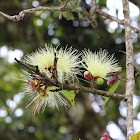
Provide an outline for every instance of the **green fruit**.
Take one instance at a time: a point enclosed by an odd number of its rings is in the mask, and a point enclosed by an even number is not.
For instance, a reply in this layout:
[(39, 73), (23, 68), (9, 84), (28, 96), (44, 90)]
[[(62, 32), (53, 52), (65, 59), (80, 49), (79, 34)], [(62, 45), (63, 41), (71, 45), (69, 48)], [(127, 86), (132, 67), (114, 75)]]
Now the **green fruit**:
[(98, 78), (97, 77), (96, 82), (98, 85), (102, 85), (104, 83), (104, 79), (102, 78)]
[(123, 70), (120, 68), (118, 68), (117, 71), (119, 73)]

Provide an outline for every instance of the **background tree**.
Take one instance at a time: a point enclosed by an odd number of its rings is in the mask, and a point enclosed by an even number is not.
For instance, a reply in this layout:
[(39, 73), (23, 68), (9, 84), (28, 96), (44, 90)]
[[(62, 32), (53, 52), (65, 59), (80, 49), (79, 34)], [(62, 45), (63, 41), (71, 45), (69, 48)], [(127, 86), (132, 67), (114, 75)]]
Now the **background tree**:
[[(14, 63), (9, 63), (8, 56), (4, 56), (3, 50), (6, 50), (6, 46), (8, 47), (7, 53), (10, 57), (13, 51), (21, 52), (18, 54), (22, 55), (22, 50), (25, 54), (34, 51), (39, 47), (44, 47), (44, 43), (51, 43), (55, 45), (60, 44), (65, 47), (68, 44), (80, 50), (84, 48), (88, 48), (94, 52), (95, 51), (104, 48), (108, 50), (110, 54), (114, 53), (123, 68), (122, 77), (125, 77), (125, 54), (119, 51), (125, 51), (124, 33), (124, 29), (119, 27), (112, 33), (109, 32), (109, 24), (111, 20), (107, 22), (107, 17), (104, 18), (97, 12), (96, 18), (99, 32), (95, 29), (91, 23), (91, 19), (89, 19), (88, 15), (84, 16), (74, 11), (73, 16), (64, 14), (61, 20), (58, 19), (59, 11), (50, 11), (36, 12), (26, 15), (21, 21), (17, 22), (10, 21), (0, 15), (1, 32), (0, 36), (1, 52), (1, 67), (0, 72), (1, 82), (0, 86), (1, 112), (1, 127), (0, 125), (1, 139), (51, 139), (78, 139), (78, 138), (90, 140), (99, 139), (106, 130), (107, 125), (111, 120), (119, 127), (124, 135), (126, 135), (126, 125), (120, 108), (125, 106), (125, 102), (119, 100), (111, 99), (108, 104), (107, 108), (101, 109), (103, 102), (103, 98), (98, 95), (93, 95), (84, 93), (80, 93), (76, 98), (76, 112), (71, 108), (67, 110), (60, 108), (60, 111), (47, 108), (43, 114), (41, 114), (36, 118), (32, 119), (31, 111), (31, 107), (24, 109), (24, 107), (29, 103), (27, 97), (23, 98), (20, 96), (13, 96), (20, 92), (21, 87), (19, 82), (12, 77), (19, 77), (19, 72), (21, 72), (21, 66)], [(42, 0), (38, 1), (25, 0), (21, 1), (17, 0), (10, 1), (5, 2), (1, 0), (0, 4), (0, 10), (8, 14), (13, 15), (18, 14), (21, 10), (30, 8), (40, 5), (49, 7), (52, 6), (61, 6), (61, 3), (57, 1), (46, 1)], [(134, 54), (139, 54), (139, 38), (134, 32)], [(136, 96), (139, 100), (139, 92), (140, 88), (139, 85), (140, 79), (138, 75), (135, 80), (136, 80), (135, 92), (137, 96)], [(80, 4), (88, 13), (90, 9), (90, 5), (81, 0)], [(116, 92), (124, 94), (125, 92), (125, 84), (121, 84)], [(106, 1), (99, 1), (98, 4), (99, 8), (106, 8)], [(96, 88), (108, 91), (109, 87), (105, 84)], [(139, 111), (138, 103), (134, 110), (134, 118), (136, 118)], [(140, 6), (138, 1), (133, 1), (138, 7)], [(81, 81), (82, 85), (88, 86), (87, 83)], [(96, 38), (98, 34), (101, 38)], [(135, 55), (135, 59), (139, 56)], [(81, 17), (79, 20), (79, 14)], [(67, 20), (75, 18), (72, 20)], [(19, 103), (20, 98), (22, 98)], [(22, 116), (23, 109), (24, 111)]]

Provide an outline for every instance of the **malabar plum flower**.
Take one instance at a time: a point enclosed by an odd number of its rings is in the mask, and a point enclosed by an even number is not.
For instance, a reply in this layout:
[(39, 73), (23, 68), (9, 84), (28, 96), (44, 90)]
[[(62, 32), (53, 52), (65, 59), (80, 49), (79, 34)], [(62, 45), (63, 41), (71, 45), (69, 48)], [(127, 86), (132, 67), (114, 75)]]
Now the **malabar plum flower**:
[[(67, 48), (63, 50), (61, 47), (58, 51), (57, 49), (52, 47), (53, 46), (45, 46), (47, 47), (43, 49), (41, 48), (36, 51), (36, 52), (29, 54), (25, 56), (23, 62), (30, 65), (37, 66), (38, 66), (40, 72), (45, 73), (47, 77), (52, 79), (53, 80), (52, 72), (54, 67), (54, 63), (55, 55), (54, 55), (56, 52), (56, 57), (58, 58), (57, 63), (57, 80), (62, 83), (68, 81), (73, 84), (76, 78), (76, 74), (80, 74), (79, 66), (80, 67), (81, 60), (79, 59), (79, 55), (77, 51), (71, 47), (72, 48)], [(29, 95), (31, 101), (28, 107), (31, 103), (35, 102), (35, 107), (34, 105), (33, 112), (34, 114), (39, 112), (42, 107), (42, 111), (44, 111), (45, 107), (48, 106), (52, 108), (59, 108), (59, 106), (65, 106), (65, 107), (69, 106), (68, 98), (64, 95), (62, 90), (48, 82), (40, 80), (37, 80), (33, 77), (38, 76), (39, 78), (39, 75), (32, 74), (25, 71), (23, 71), (24, 75), (21, 75), (22, 79), (24, 82), (24, 90), (23, 92)]]
[(46, 69), (46, 70), (50, 70), (53, 69), (54, 63), (54, 53), (56, 53), (56, 57), (58, 58), (57, 64), (58, 80), (58, 81), (62, 83), (66, 81), (66, 80), (71, 81), (71, 80), (74, 81), (74, 78), (75, 80), (77, 74), (80, 74), (80, 69), (79, 71), (81, 60), (79, 58), (80, 55), (77, 50), (76, 50), (71, 47), (72, 48), (68, 48), (66, 47), (63, 51), (63, 48), (60, 48), (58, 51), (57, 49), (52, 47), (51, 45), (49, 46), (47, 46), (47, 44), (45, 49), (41, 48), (39, 49), (34, 53), (29, 54), (25, 56), (23, 62), (30, 65), (37, 66), (39, 66), (38, 67), (40, 71)]
[(106, 50), (99, 50), (99, 52), (94, 52), (94, 53), (89, 50), (84, 50), (83, 53), (83, 58), (82, 56), (83, 61), (83, 65), (85, 69), (89, 72), (90, 72), (93, 77), (99, 77), (106, 78), (107, 75), (111, 72), (116, 72), (119, 68), (120, 70), (120, 66), (118, 66), (118, 62), (117, 61), (114, 57), (114, 55), (109, 55), (107, 51), (106, 53)]
[[(64, 97), (63, 93), (58, 87), (54, 86), (44, 81), (38, 80), (33, 80), (32, 74), (25, 71), (24, 70), (22, 75), (21, 73), (22, 80), (24, 81), (23, 92), (24, 93), (28, 95), (30, 103), (29, 103), (27, 107), (34, 102), (35, 104), (33, 108), (33, 115), (35, 115), (35, 113), (39, 113), (39, 112), (42, 107), (42, 112), (44, 111), (46, 106), (53, 108), (59, 108), (59, 106), (65, 106), (65, 107), (69, 106), (68, 100)], [(50, 78), (50, 76), (49, 71), (46, 72), (44, 71), (46, 75)]]

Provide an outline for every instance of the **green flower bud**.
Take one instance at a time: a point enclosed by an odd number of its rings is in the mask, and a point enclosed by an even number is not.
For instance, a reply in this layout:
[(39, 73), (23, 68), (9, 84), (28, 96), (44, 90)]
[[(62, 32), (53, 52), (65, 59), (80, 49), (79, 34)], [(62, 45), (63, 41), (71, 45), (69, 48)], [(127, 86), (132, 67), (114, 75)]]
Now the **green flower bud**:
[(98, 85), (102, 85), (104, 83), (104, 79), (102, 78), (98, 78), (97, 77), (96, 82)]
[(119, 73), (123, 70), (120, 68), (118, 68), (117, 71)]

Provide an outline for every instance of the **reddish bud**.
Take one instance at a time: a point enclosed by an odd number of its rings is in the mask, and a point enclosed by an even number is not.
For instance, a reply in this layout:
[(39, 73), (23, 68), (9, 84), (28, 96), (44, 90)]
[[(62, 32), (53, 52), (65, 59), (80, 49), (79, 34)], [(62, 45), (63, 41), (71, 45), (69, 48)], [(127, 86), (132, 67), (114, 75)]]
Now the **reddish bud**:
[(95, 80), (99, 77), (93, 77), (94, 81)]
[(86, 71), (84, 73), (84, 77), (89, 80), (92, 80), (92, 77), (90, 72)]
[(116, 79), (109, 79), (107, 82), (108, 85), (113, 85), (114, 84)]
[(44, 68), (50, 71), (53, 69), (51, 66), (48, 68)]
[(100, 140), (107, 140), (107, 138), (103, 137), (102, 136)]
[(109, 75), (111, 76), (114, 76), (114, 73), (112, 72), (111, 71)]
[(104, 137), (109, 138), (109, 134), (108, 133), (104, 133)]

